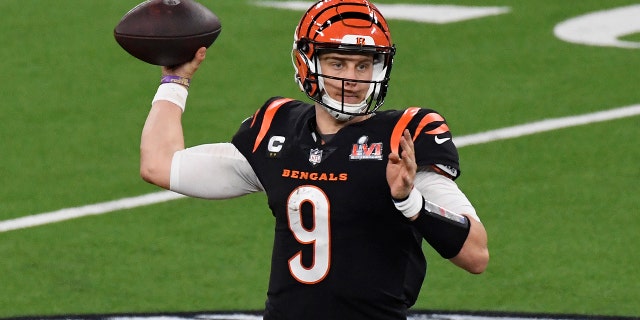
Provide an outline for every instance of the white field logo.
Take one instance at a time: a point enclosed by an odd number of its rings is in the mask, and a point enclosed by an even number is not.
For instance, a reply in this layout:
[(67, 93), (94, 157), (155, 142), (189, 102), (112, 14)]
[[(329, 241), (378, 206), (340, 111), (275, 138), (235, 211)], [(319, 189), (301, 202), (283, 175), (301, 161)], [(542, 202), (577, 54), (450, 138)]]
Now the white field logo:
[[(640, 48), (640, 42), (618, 40), (622, 37), (640, 32), (640, 4), (592, 12), (563, 21), (558, 22), (553, 31), (558, 38), (564, 41), (579, 44), (595, 46), (606, 46), (624, 48)], [(376, 4), (378, 8), (387, 19), (405, 20), (425, 23), (444, 24), (489, 17), (498, 15), (507, 14), (511, 11), (511, 7), (477, 6), (466, 6), (442, 4), (438, 5), (428, 4)], [(254, 3), (257, 5), (290, 10), (303, 11), (307, 10), (314, 2), (304, 1), (266, 1)]]

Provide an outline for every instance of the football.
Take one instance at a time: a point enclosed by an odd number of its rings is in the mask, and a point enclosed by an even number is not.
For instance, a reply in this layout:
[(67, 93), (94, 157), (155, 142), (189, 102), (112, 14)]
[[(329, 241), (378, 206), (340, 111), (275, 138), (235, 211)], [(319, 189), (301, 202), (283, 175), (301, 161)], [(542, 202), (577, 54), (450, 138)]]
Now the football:
[(221, 24), (219, 18), (205, 6), (193, 0), (148, 0), (141, 3), (125, 14), (115, 28), (114, 33), (115, 40), (126, 52), (139, 59), (150, 64), (169, 67), (179, 65), (192, 60), (197, 50), (201, 47), (209, 47), (218, 37), (221, 31)]

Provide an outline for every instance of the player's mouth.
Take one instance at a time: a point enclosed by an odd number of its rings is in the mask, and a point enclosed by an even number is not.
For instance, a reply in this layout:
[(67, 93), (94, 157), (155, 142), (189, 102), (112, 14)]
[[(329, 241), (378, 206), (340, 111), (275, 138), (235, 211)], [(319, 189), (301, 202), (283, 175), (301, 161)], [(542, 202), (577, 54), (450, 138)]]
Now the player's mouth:
[(363, 100), (360, 95), (356, 92), (346, 92), (342, 95), (338, 95), (338, 101), (343, 101), (344, 103), (355, 104), (359, 103)]

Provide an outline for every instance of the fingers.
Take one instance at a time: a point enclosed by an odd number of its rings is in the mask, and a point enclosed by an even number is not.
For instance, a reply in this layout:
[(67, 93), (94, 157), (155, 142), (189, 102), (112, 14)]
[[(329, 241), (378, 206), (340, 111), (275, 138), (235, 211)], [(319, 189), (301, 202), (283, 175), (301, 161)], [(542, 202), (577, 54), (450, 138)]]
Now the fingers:
[(402, 145), (404, 150), (409, 151), (410, 151), (410, 155), (413, 156), (414, 152), (414, 147), (413, 140), (408, 129), (405, 129), (401, 140)]
[(402, 159), (408, 167), (415, 167), (415, 151), (413, 141), (409, 132), (406, 128), (400, 140), (400, 144), (402, 148)]
[(405, 197), (410, 192), (413, 185), (417, 169), (417, 165), (415, 159), (414, 145), (410, 133), (406, 129), (400, 139), (400, 145), (402, 149), (401, 155), (390, 153), (388, 157), (389, 160), (387, 168), (387, 179), (391, 188), (392, 196), (399, 199)]
[(196, 52), (192, 60), (181, 65), (173, 67), (162, 67), (162, 75), (175, 75), (187, 78), (192, 78), (195, 73), (198, 69), (200, 65), (206, 57), (206, 47), (200, 47)]
[(403, 150), (401, 159), (405, 168), (405, 174), (401, 176), (403, 181), (406, 186), (412, 186), (414, 181), (415, 174), (417, 170), (417, 165), (415, 159), (415, 151), (412, 137), (411, 136), (409, 130), (405, 129), (402, 136), (401, 141), (401, 145)]
[(206, 47), (203, 47), (199, 48), (195, 55), (193, 60), (198, 62), (196, 63), (200, 64), (206, 57), (206, 51), (207, 51)]
[(390, 163), (391, 162), (393, 164), (398, 164), (401, 160), (399, 156), (395, 153), (390, 153), (388, 157)]

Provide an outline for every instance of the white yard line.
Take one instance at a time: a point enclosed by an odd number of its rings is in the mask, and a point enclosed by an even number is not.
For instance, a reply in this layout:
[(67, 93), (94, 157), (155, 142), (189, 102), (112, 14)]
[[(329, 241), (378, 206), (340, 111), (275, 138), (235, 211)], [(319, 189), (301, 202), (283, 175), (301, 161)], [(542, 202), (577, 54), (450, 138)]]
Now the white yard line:
[(62, 209), (55, 211), (32, 215), (0, 222), (0, 232), (15, 230), (68, 220), (93, 215), (98, 215), (115, 211), (145, 206), (177, 199), (185, 197), (184, 196), (170, 191), (162, 191), (139, 196), (77, 207)]
[(473, 145), (514, 138), (549, 131), (594, 123), (607, 121), (640, 115), (640, 104), (603, 111), (580, 115), (549, 119), (539, 121), (526, 124), (519, 125), (458, 137), (454, 137), (454, 141), (457, 147)]
[[(486, 143), (494, 141), (509, 139), (554, 130), (640, 115), (640, 104), (581, 115), (550, 119), (499, 129), (464, 136), (456, 137), (454, 141), (457, 147), (461, 147)], [(168, 191), (162, 191), (139, 196), (71, 208), (62, 209), (55, 211), (31, 215), (9, 220), (0, 221), (0, 232), (10, 231), (78, 218), (86, 216), (103, 214), (125, 209), (135, 208), (178, 199), (184, 196)]]

